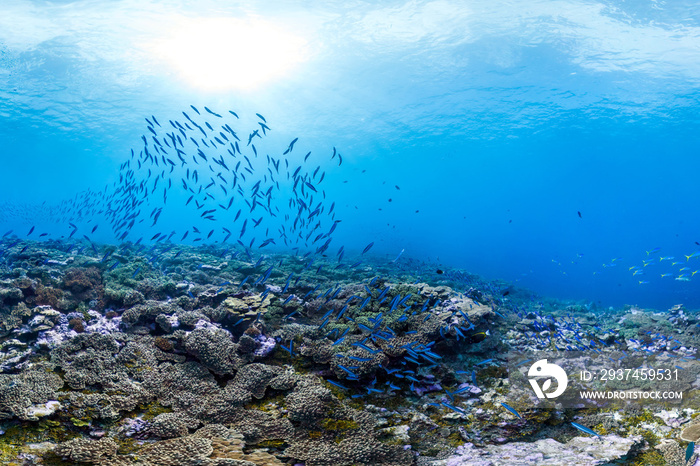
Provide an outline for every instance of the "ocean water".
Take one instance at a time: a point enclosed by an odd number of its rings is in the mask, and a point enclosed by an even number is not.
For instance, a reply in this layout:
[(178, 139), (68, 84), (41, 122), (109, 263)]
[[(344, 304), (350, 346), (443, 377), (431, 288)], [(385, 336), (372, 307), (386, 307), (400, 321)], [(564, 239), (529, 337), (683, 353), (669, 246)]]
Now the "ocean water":
[(404, 0), (372, 2), (121, 0), (0, 0), (0, 464), (226, 465), (237, 459), (260, 465), (316, 466), (385, 465), (445, 466), (546, 464), (700, 464), (697, 450), (700, 376), (700, 216), (697, 179), (700, 172), (700, 8), (696, 2), (561, 0)]
[[(302, 164), (304, 171), (326, 173), (315, 200), (327, 211), (334, 201), (337, 226), (328, 253), (344, 246), (350, 257), (374, 241), (373, 253), (393, 260), (398, 254), (435, 263), (436, 268), (461, 268), (491, 279), (501, 279), (543, 295), (613, 306), (632, 304), (663, 309), (677, 303), (699, 306), (700, 232), (696, 175), (700, 172), (698, 104), (698, 10), (692, 2), (381, 2), (376, 4), (333, 2), (308, 7), (304, 2), (257, 3), (126, 1), (9, 1), (0, 6), (0, 112), (2, 228), (24, 238), (31, 225), (55, 238), (73, 231), (63, 219), (45, 214), (66, 199), (77, 213), (86, 191), (109, 193), (123, 185), (124, 163), (130, 161), (135, 178), (152, 181), (160, 170), (153, 165), (151, 177), (134, 167), (146, 139), (153, 146), (146, 118), (159, 120), (158, 138), (173, 130), (168, 121), (186, 122), (183, 111), (211, 124), (226, 122), (242, 138), (241, 153), (252, 158), (253, 173), (245, 173), (249, 185), (267, 175), (267, 154), (285, 166), (275, 177), (286, 182), (286, 173)], [(217, 233), (209, 241), (219, 241), (230, 220), (202, 221), (181, 184), (197, 147), (189, 145), (184, 166), (168, 151), (176, 166), (165, 175), (172, 183), (161, 219), (152, 229), (148, 220), (132, 229), (124, 240), (150, 239), (155, 233), (176, 231), (173, 242), (194, 225)], [(120, 242), (104, 215), (91, 213), (89, 217), (72, 216), (81, 236), (89, 225), (101, 225), (90, 239), (105, 243)], [(208, 150), (209, 163), (199, 160), (200, 177), (207, 180), (223, 167), (206, 168), (220, 151), (231, 170), (236, 162), (221, 148)], [(249, 134), (258, 127), (261, 113), (270, 129), (264, 139), (256, 139), (257, 159), (246, 144)], [(283, 219), (277, 217), (268, 236), (251, 231), (243, 240), (277, 238), (270, 250), (286, 250), (276, 231)], [(162, 204), (162, 192), (148, 193), (140, 219)], [(211, 206), (231, 199), (215, 184)], [(246, 210), (243, 196), (235, 195), (231, 211)], [(205, 106), (227, 118), (221, 120), (203, 111)], [(291, 153), (282, 154), (295, 137), (299, 139)], [(334, 147), (344, 159), (332, 158)], [(314, 251), (319, 244), (299, 246)]]

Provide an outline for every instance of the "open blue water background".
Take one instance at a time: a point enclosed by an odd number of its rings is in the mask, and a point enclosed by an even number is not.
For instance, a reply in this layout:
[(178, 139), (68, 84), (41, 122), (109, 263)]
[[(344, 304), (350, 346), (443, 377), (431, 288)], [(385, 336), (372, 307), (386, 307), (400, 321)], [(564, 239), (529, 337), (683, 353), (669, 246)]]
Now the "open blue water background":
[[(244, 137), (257, 126), (256, 112), (264, 115), (271, 130), (257, 150), (279, 159), (291, 140), (300, 138), (288, 158), (294, 167), (312, 150), (311, 166), (325, 172), (325, 206), (335, 201), (338, 223), (329, 252), (334, 255), (341, 244), (354, 256), (374, 241), (373, 253), (393, 260), (399, 254), (436, 263), (435, 268), (459, 267), (491, 279), (505, 279), (544, 295), (611, 305), (635, 304), (664, 309), (677, 303), (700, 307), (700, 235), (700, 102), (700, 8), (696, 2), (478, 1), (295, 2), (255, 2), (115, 1), (7, 1), (0, 3), (0, 224), (20, 237), (33, 225), (57, 238), (71, 230), (38, 208), (119, 182), (119, 168), (148, 134), (145, 118), (180, 119), (191, 105), (223, 113), (233, 109), (242, 119), (226, 119)], [(176, 237), (200, 220), (177, 187), (185, 169), (176, 168), (167, 210), (156, 229), (138, 225), (129, 239), (177, 230)], [(81, 219), (101, 226), (91, 239), (116, 243), (105, 220)], [(261, 178), (267, 167), (261, 155), (254, 164)], [(334, 147), (343, 155), (343, 164), (331, 158)]]

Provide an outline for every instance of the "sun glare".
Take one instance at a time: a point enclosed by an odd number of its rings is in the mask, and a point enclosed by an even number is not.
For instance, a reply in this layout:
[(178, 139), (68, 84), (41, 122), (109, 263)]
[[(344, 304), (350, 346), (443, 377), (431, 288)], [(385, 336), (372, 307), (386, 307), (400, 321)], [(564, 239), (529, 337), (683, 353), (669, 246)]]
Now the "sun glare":
[(238, 89), (249, 90), (285, 76), (293, 67), (305, 59), (304, 52), (306, 41), (285, 31), (271, 23), (260, 20), (244, 20), (233, 18), (201, 18), (190, 20), (173, 28), (169, 36), (154, 45), (154, 53), (169, 63), (186, 82), (199, 89), (209, 91), (222, 91)]

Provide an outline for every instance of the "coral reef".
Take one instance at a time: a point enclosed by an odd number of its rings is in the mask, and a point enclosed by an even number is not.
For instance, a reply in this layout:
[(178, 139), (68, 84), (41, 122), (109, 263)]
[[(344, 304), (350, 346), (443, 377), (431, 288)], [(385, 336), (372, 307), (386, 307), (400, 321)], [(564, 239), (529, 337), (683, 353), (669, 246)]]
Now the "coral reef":
[[(693, 363), (700, 340), (697, 313), (679, 306), (664, 314), (630, 307), (593, 318), (584, 305), (534, 301), (531, 296), (510, 286), (507, 300), (503, 285), (485, 282), (469, 274), (455, 274), (416, 281), (417, 271), (393, 269), (380, 261), (342, 272), (329, 266), (312, 274), (303, 260), (292, 256), (264, 256), (257, 265), (245, 254), (211, 246), (195, 248), (154, 245), (159, 267), (140, 257), (134, 244), (107, 251), (121, 259), (115, 268), (82, 253), (64, 254), (65, 246), (58, 242), (41, 246), (47, 258), (28, 273), (0, 270), (0, 425), (0, 459), (5, 464), (211, 465), (360, 465), (559, 464), (602, 464), (625, 458), (633, 464), (681, 464), (688, 442), (697, 441), (697, 368)], [(674, 405), (573, 407), (537, 406), (513, 389), (514, 374), (506, 356), (546, 350), (584, 353), (571, 359), (594, 368), (593, 352), (610, 358), (637, 352), (674, 355), (674, 364), (683, 368), (677, 383), (689, 397)], [(581, 437), (571, 421), (601, 436)], [(95, 244), (82, 251), (99, 250)]]

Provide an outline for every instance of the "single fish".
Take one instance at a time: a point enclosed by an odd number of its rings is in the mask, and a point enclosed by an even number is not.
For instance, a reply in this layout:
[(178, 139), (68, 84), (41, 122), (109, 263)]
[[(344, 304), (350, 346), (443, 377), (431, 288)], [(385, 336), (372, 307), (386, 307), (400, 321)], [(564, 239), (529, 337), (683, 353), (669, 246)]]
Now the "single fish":
[(332, 381), (327, 379), (326, 382), (327, 382), (335, 386), (344, 390), (348, 390), (348, 388), (337, 382)]
[(460, 414), (465, 414), (467, 413), (463, 410), (445, 402), (442, 402), (441, 404), (446, 407)]
[(689, 442), (689, 443), (686, 449), (685, 461), (688, 462), (689, 462), (692, 457), (694, 453), (694, 442)]
[[(204, 109), (209, 113), (219, 118), (222, 118), (221, 115), (218, 114), (212, 111), (207, 107), (205, 105)], [(209, 126), (209, 124), (206, 125)], [(211, 127), (210, 128), (211, 130)]]
[(520, 419), (522, 419), (522, 417), (514, 408), (503, 402), (501, 402), (501, 405), (507, 410), (516, 416)]
[(592, 435), (600, 437), (600, 435), (591, 429), (580, 424), (571, 421), (571, 425), (580, 431), (590, 435)]

